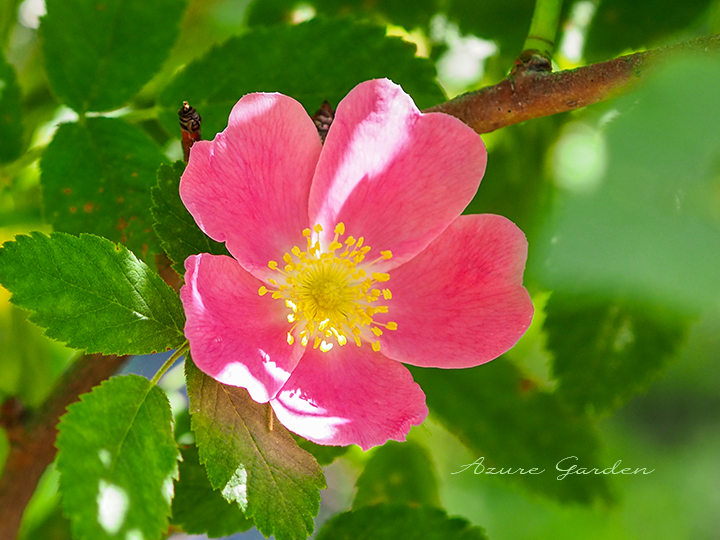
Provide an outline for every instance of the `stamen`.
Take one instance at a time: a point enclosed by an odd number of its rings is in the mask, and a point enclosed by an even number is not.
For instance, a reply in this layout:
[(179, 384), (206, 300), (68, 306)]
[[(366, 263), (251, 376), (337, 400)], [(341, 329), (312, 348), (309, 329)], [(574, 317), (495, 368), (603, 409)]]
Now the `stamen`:
[(319, 237), (323, 229), (319, 224), (303, 230), (302, 234), (306, 239), (306, 250), (302, 251), (298, 246), (293, 246), (289, 253), (283, 255), (284, 266), (282, 270), (276, 261), (269, 261), (267, 267), (281, 275), (278, 279), (268, 278), (269, 287), (261, 286), (258, 292), (261, 297), (270, 292), (273, 299), (282, 299), (289, 311), (286, 317), (292, 326), (287, 334), (287, 343), (293, 345), (297, 337), (305, 348), (311, 341), (313, 347), (323, 352), (329, 352), (336, 342), (340, 347), (346, 345), (351, 338), (360, 347), (363, 340), (369, 342), (374, 351), (380, 351), (380, 341), (371, 337), (380, 337), (383, 333), (380, 327), (390, 330), (398, 329), (394, 321), (385, 324), (374, 320), (375, 313), (388, 313), (389, 305), (376, 305), (381, 299), (387, 301), (393, 299), (390, 289), (373, 287), (378, 282), (387, 282), (390, 278), (389, 273), (371, 272), (371, 266), (393, 258), (390, 251), (379, 252), (381, 256), (370, 262), (364, 262), (366, 255), (372, 248), (364, 245), (364, 237), (340, 239), (345, 233), (344, 223), (338, 223), (334, 228), (334, 237), (324, 249)]

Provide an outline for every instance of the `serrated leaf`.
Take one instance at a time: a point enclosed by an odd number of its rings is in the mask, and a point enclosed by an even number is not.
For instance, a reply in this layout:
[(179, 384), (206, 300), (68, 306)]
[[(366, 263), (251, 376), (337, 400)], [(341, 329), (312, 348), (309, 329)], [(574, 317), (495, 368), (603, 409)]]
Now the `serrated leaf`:
[(21, 95), (14, 69), (6, 61), (0, 48), (0, 133), (2, 133), (2, 143), (0, 143), (0, 164), (11, 162), (19, 157), (22, 151), (23, 141), (23, 129), (20, 99)]
[(68, 406), (68, 412), (59, 423), (57, 467), (60, 473), (60, 486), (65, 514), (71, 518), (74, 536), (79, 540), (95, 540), (125, 538), (159, 539), (167, 528), (173, 489), (173, 480), (177, 475), (178, 450), (172, 434), (172, 416), (169, 402), (164, 392), (145, 378), (135, 375), (111, 378), (81, 397), (81, 402)]
[(41, 21), (40, 31), (48, 76), (53, 89), (63, 102), (79, 112), (112, 110), (125, 104), (157, 72), (179, 33), (179, 22), (186, 3), (182, 0), (102, 0), (46, 0), (47, 14)]
[(434, 466), (426, 449), (417, 443), (410, 441), (403, 443), (390, 441), (375, 451), (356, 482), (357, 491), (352, 507), (356, 509), (362, 506), (370, 506), (382, 503), (388, 503), (440, 507), (440, 502), (437, 479)]
[(179, 478), (175, 485), (175, 495), (172, 506), (172, 523), (181, 527), (184, 532), (191, 534), (205, 534), (211, 538), (216, 538), (247, 530), (254, 526), (253, 522), (245, 517), (241, 509), (236, 505), (225, 500), (219, 491), (214, 491), (209, 482), (205, 468), (200, 464), (197, 447), (191, 446), (181, 449), (182, 459), (179, 468)]
[(399, 539), (408, 540), (488, 540), (482, 528), (474, 526), (463, 518), (449, 518), (445, 511), (436, 508), (395, 504), (381, 504), (339, 514), (326, 523), (319, 532), (315, 540), (395, 540)]
[(0, 250), (0, 283), (13, 294), (11, 301), (19, 307), (31, 311), (30, 320), (45, 329), (49, 337), (65, 342), (70, 347), (85, 350), (89, 353), (136, 355), (168, 350), (183, 344), (184, 313), (178, 296), (161, 279), (128, 250), (105, 239), (91, 235), (74, 236), (63, 233), (53, 233), (50, 237), (35, 231), (29, 236), (17, 236), (15, 241), (6, 242)]
[(314, 530), (313, 518), (319, 510), (319, 490), (326, 487), (322, 470), (311, 455), (298, 447), (291, 435), (283, 426), (276, 422), (272, 431), (268, 428), (269, 406), (254, 402), (245, 389), (224, 385), (205, 375), (188, 359), (185, 364), (192, 425), (200, 455), (200, 460), (207, 469), (209, 480), (214, 489), (220, 489), (226, 500), (237, 502), (265, 536), (273, 534), (277, 540), (303, 540)]
[(621, 298), (611, 299), (590, 297), (579, 294), (555, 292), (547, 304), (544, 328), (547, 333), (547, 347), (554, 355), (553, 372), (559, 383), (557, 391), (566, 401), (581, 411), (590, 405), (595, 413), (607, 412), (623, 404), (636, 393), (646, 390), (650, 383), (662, 374), (670, 360), (679, 348), (687, 331), (688, 321), (670, 312), (664, 306), (640, 304)]
[(209, 253), (217, 255), (230, 255), (223, 244), (216, 242), (210, 238), (198, 227), (193, 218), (183, 204), (179, 194), (179, 182), (185, 167), (184, 162), (177, 162), (172, 165), (163, 164), (157, 172), (157, 186), (153, 187), (151, 192), (153, 205), (151, 210), (154, 221), (153, 227), (161, 243), (163, 249), (173, 263), (173, 267), (180, 276), (184, 275), (184, 261), (188, 256), (200, 253)]
[(425, 391), (428, 406), (450, 432), (456, 435), (478, 458), (483, 458), (485, 465), (498, 469), (545, 470), (544, 474), (503, 474), (504, 478), (520, 483), (529, 490), (565, 502), (588, 503), (599, 500), (612, 503), (613, 498), (605, 476), (570, 476), (559, 482), (554, 473), (557, 462), (566, 457), (575, 456), (589, 468), (596, 466), (603, 469), (599, 460), (599, 437), (594, 426), (588, 418), (571, 410), (558, 396), (537, 389), (523, 380), (515, 367), (502, 357), (476, 368), (457, 370), (445, 370), (410, 367), (415, 380)]
[(415, 46), (394, 37), (385, 37), (385, 27), (354, 23), (348, 19), (324, 20), (315, 19), (299, 25), (258, 28), (240, 37), (231, 39), (185, 67), (168, 86), (160, 98), (160, 119), (171, 134), (177, 131), (177, 111), (184, 99), (197, 109), (203, 117), (202, 137), (209, 139), (225, 128), (232, 107), (242, 95), (252, 92), (279, 92), (298, 99), (312, 115), (326, 99), (334, 106), (357, 84), (368, 79), (386, 77), (403, 86), (421, 109), (444, 101), (444, 95), (435, 81), (435, 68), (429, 60), (415, 57)]
[(119, 119), (105, 118), (88, 118), (82, 125), (77, 123), (61, 125), (44, 154), (40, 165), (46, 215), (56, 230), (73, 234), (93, 233), (124, 244), (138, 256), (144, 258), (156, 251), (150, 216), (148, 210), (151, 204), (150, 190), (155, 183), (157, 169), (166, 159), (158, 147), (144, 132)]

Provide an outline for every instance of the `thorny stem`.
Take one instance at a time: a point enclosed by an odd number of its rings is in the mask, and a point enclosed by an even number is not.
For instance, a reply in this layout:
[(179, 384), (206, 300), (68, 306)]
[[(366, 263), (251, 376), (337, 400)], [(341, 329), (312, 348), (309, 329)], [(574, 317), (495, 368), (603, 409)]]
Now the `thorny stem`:
[(562, 0), (536, 0), (536, 2), (529, 31), (523, 47), (523, 54), (531, 53), (538, 54), (550, 61), (554, 52), (556, 33), (557, 33), (562, 5)]
[(150, 382), (155, 386), (161, 378), (167, 371), (176, 361), (180, 356), (184, 355), (189, 347), (189, 342), (186, 340), (168, 359), (158, 371)]

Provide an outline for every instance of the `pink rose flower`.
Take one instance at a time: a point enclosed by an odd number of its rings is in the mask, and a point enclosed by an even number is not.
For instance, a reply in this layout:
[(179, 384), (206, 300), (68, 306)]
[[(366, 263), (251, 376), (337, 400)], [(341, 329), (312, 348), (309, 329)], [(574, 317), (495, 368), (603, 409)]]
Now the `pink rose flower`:
[(477, 190), (486, 166), (486, 151), (479, 136), (459, 120), (443, 114), (422, 114), (402, 88), (387, 80), (371, 80), (358, 85), (341, 101), (323, 147), (312, 120), (298, 102), (284, 95), (256, 93), (244, 96), (233, 108), (227, 129), (210, 141), (196, 142), (179, 186), (182, 200), (202, 230), (216, 241), (224, 242), (232, 257), (201, 254), (188, 257), (181, 296), (187, 318), (185, 329), (195, 364), (220, 383), (246, 388), (255, 402), (270, 403), (279, 421), (292, 431), (318, 444), (337, 445), (359, 444), (364, 450), (392, 439), (403, 441), (412, 425), (422, 424), (428, 413), (423, 392), (402, 363), (425, 367), (466, 368), (490, 361), (512, 347), (530, 325), (534, 309), (522, 281), (528, 246), (523, 233), (508, 219), (495, 215), (460, 215)]

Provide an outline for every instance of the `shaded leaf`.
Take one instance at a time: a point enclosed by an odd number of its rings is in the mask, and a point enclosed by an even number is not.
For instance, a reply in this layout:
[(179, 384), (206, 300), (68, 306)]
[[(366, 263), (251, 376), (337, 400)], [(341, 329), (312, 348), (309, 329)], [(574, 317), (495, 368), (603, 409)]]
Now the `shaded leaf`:
[(331, 464), (334, 460), (343, 455), (348, 451), (350, 447), (318, 445), (293, 433), (291, 434), (298, 444), (299, 447), (313, 455), (319, 464), (323, 466)]
[(40, 164), (46, 215), (56, 230), (73, 234), (85, 232), (93, 233), (124, 244), (138, 256), (145, 259), (147, 254), (156, 251), (148, 209), (151, 203), (150, 190), (155, 183), (156, 171), (165, 158), (157, 146), (145, 133), (121, 120), (108, 118), (89, 118), (82, 124), (62, 124), (44, 154)]
[(42, 20), (40, 31), (48, 76), (53, 89), (60, 99), (78, 112), (111, 110), (122, 106), (155, 74), (168, 54), (179, 32), (179, 23), (185, 4), (184, 0), (102, 0), (46, 0), (47, 14)]
[(123, 246), (118, 246), (106, 239), (90, 235), (73, 236), (63, 233), (53, 233), (50, 237), (36, 231), (29, 236), (17, 236), (15, 241), (6, 242), (0, 252), (0, 281), (13, 295), (11, 301), (19, 307), (31, 311), (30, 320), (45, 329), (49, 337), (65, 342), (70, 347), (85, 350), (89, 353), (118, 354), (144, 354), (172, 349), (183, 343), (184, 312), (178, 296), (160, 278)]
[(446, 9), (448, 18), (459, 25), (460, 31), (465, 34), (472, 34), (484, 39), (496, 41), (499, 45), (503, 55), (510, 58), (517, 57), (522, 51), (523, 46), (530, 24), (535, 3), (533, 0), (507, 0), (502, 2), (466, 0), (451, 0)]
[(410, 441), (403, 443), (389, 441), (373, 453), (356, 483), (357, 492), (352, 507), (356, 509), (362, 506), (370, 506), (381, 503), (388, 503), (440, 507), (438, 485), (434, 466), (426, 449), (417, 443)]
[(175, 485), (175, 495), (172, 505), (172, 523), (181, 527), (184, 532), (191, 534), (205, 534), (211, 538), (216, 538), (247, 530), (255, 525), (245, 517), (241, 509), (236, 505), (225, 500), (219, 491), (214, 491), (209, 482), (205, 468), (200, 463), (196, 446), (182, 448), (182, 461), (179, 466), (179, 477)]
[(90, 540), (122, 538), (158, 538), (167, 527), (173, 489), (173, 478), (177, 476), (178, 450), (172, 434), (172, 418), (170, 405), (164, 392), (142, 376), (128, 375), (111, 378), (81, 397), (81, 401), (69, 406), (59, 425), (57, 466), (60, 473), (60, 483), (64, 512), (71, 519), (74, 536), (79, 540)]
[(12, 66), (6, 62), (5, 58), (0, 47), (0, 132), (2, 136), (2, 143), (0, 143), (0, 164), (10, 162), (18, 158), (22, 152), (23, 142), (23, 129), (21, 107), (21, 96), (15, 72)]
[(555, 292), (547, 305), (544, 327), (547, 333), (547, 347), (554, 355), (553, 372), (559, 383), (557, 392), (577, 409), (584, 410), (589, 405), (595, 413), (607, 412), (621, 405), (636, 393), (646, 390), (650, 383), (663, 373), (669, 361), (678, 350), (687, 331), (688, 323), (661, 306), (651, 306), (620, 299), (593, 298), (577, 294)]
[(272, 431), (268, 428), (269, 406), (254, 402), (245, 389), (224, 385), (205, 375), (188, 359), (185, 364), (192, 425), (200, 455), (200, 461), (206, 466), (211, 486), (221, 491), (226, 500), (237, 502), (247, 517), (253, 519), (259, 531), (266, 536), (273, 534), (277, 540), (304, 539), (314, 530), (313, 518), (319, 510), (319, 490), (326, 487), (322, 470), (311, 455), (298, 447), (291, 435), (283, 426), (276, 422)]
[(339, 514), (324, 525), (317, 536), (317, 540), (395, 540), (401, 538), (405, 540), (487, 540), (482, 528), (474, 526), (462, 518), (449, 518), (445, 511), (436, 508), (395, 504), (381, 504)]
[(435, 68), (429, 60), (414, 57), (415, 47), (397, 38), (385, 36), (385, 28), (353, 22), (347, 19), (325, 21), (316, 19), (299, 25), (258, 28), (240, 37), (231, 39), (185, 67), (168, 86), (160, 98), (160, 119), (171, 134), (176, 132), (178, 109), (185, 99), (203, 116), (203, 138), (210, 139), (226, 127), (230, 110), (243, 94), (254, 92), (279, 92), (295, 98), (304, 105), (309, 114), (313, 114), (326, 99), (334, 108), (352, 88), (364, 80), (386, 77), (403, 86), (421, 109), (434, 105), (445, 99), (435, 80)]
[(613, 501), (605, 476), (569, 476), (559, 482), (554, 473), (558, 461), (569, 456), (577, 456), (585, 466), (603, 468), (599, 462), (599, 436), (588, 418), (573, 412), (558, 396), (541, 391), (522, 379), (516, 368), (502, 358), (472, 369), (454, 370), (427, 369), (410, 367), (414, 378), (425, 391), (428, 406), (450, 432), (456, 435), (478, 458), (483, 458), (485, 466), (505, 469), (544, 470), (544, 474), (503, 474), (503, 477), (519, 483), (529, 490), (566, 502), (589, 503), (598, 500)]
[(216, 255), (230, 255), (223, 244), (216, 242), (207, 236), (198, 226), (183, 204), (179, 194), (179, 181), (185, 167), (183, 162), (178, 161), (172, 165), (163, 164), (157, 172), (157, 185), (152, 190), (152, 199), (153, 205), (151, 210), (154, 221), (153, 227), (165, 252), (173, 262), (173, 267), (179, 275), (184, 275), (184, 261), (188, 256), (200, 253), (210, 253)]
[(369, 17), (380, 23), (390, 23), (404, 27), (409, 30), (419, 27), (425, 28), (429, 26), (431, 17), (438, 11), (438, 0), (418, 0), (410, 3), (405, 0), (384, 0), (380, 2), (368, 3), (361, 0), (313, 0), (308, 2), (296, 0), (264, 0), (255, 2), (249, 7), (248, 24), (252, 26), (273, 24), (291, 21), (292, 10), (301, 5), (311, 5), (318, 14), (329, 16), (346, 16), (351, 13), (356, 16)]

